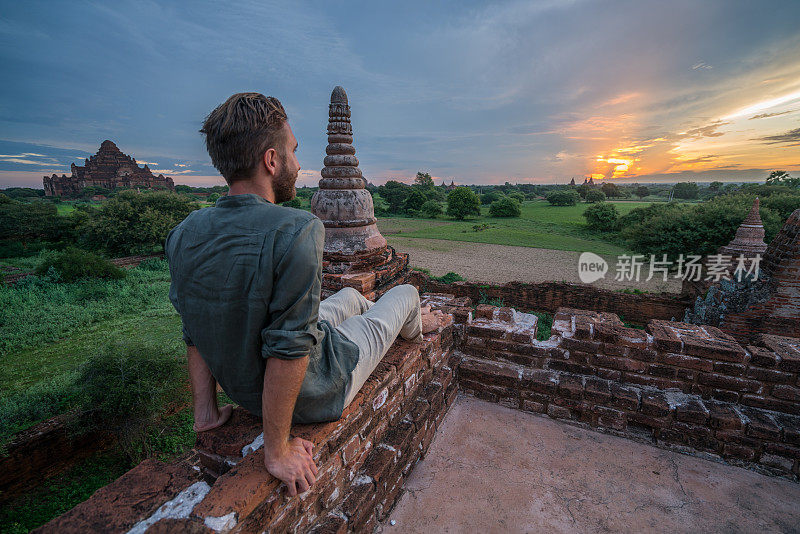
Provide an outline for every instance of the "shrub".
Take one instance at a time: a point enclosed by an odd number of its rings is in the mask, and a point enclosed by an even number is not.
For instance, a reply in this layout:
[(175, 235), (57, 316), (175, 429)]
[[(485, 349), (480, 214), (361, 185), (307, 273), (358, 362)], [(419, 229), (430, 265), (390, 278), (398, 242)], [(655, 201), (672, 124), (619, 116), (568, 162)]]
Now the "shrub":
[(551, 205), (558, 206), (571, 206), (576, 205), (580, 198), (579, 193), (571, 189), (569, 190), (559, 190), (553, 191), (547, 194), (546, 199)]
[(623, 195), (620, 189), (616, 184), (608, 182), (604, 182), (601, 187), (601, 191), (608, 197), (619, 197)]
[(593, 203), (598, 202), (602, 202), (606, 200), (606, 194), (602, 190), (596, 189), (591, 189), (587, 191), (585, 198), (586, 202)]
[(397, 181), (391, 180), (378, 187), (378, 193), (382, 199), (386, 202), (388, 211), (392, 213), (399, 213), (403, 210), (406, 199), (410, 194), (412, 189), (409, 185)]
[(141, 445), (147, 429), (159, 419), (165, 408), (180, 398), (186, 378), (186, 373), (180, 359), (176, 358), (171, 349), (142, 342), (114, 343), (104, 347), (80, 366), (78, 370), (75, 385), (80, 394), (78, 402), (79, 411), (92, 412), (98, 425), (113, 432), (118, 438), (124, 450), (133, 456), (141, 452)]
[(412, 188), (412, 190), (405, 200), (403, 205), (404, 209), (407, 213), (411, 213), (419, 211), (425, 203), (427, 199), (424, 193), (419, 190), (419, 188)]
[(82, 225), (86, 243), (114, 254), (126, 255), (148, 253), (162, 248), (168, 232), (199, 206), (188, 197), (168, 192), (157, 192), (139, 193), (135, 191), (123, 191), (103, 204), (100, 209), (86, 218)]
[(585, 209), (583, 213), (589, 227), (594, 230), (605, 231), (610, 231), (615, 228), (618, 217), (618, 213), (616, 207), (612, 204), (605, 202), (599, 202)]
[(460, 275), (453, 272), (449, 272), (444, 275), (439, 277), (434, 276), (430, 276), (431, 280), (439, 281), (440, 282), (450, 284), (457, 281), (464, 281), (465, 279)]
[(302, 201), (298, 198), (296, 197), (282, 203), (281, 204), (282, 206), (294, 208), (298, 209), (302, 208)]
[(675, 184), (674, 189), (674, 197), (684, 199), (693, 199), (697, 198), (699, 192), (699, 188), (696, 182), (682, 182)]
[(126, 273), (107, 259), (93, 253), (72, 247), (68, 247), (65, 251), (45, 253), (36, 268), (36, 274), (40, 276), (49, 275), (54, 269), (58, 274), (59, 281), (68, 282), (73, 282), (80, 279), (93, 278), (119, 279), (124, 277)]
[(73, 403), (77, 393), (74, 383), (74, 374), (65, 374), (30, 386), (25, 391), (14, 393), (2, 398), (0, 402), (0, 456), (2, 456), (5, 446), (14, 435), (40, 421), (48, 419), (64, 412)]
[(493, 190), (483, 194), (480, 196), (481, 204), (485, 205), (489, 205), (497, 200), (503, 196), (500, 192)]
[(472, 189), (465, 187), (457, 187), (448, 194), (447, 200), (448, 204), (446, 214), (460, 220), (472, 215), (480, 215), (480, 201), (477, 195)]
[(507, 197), (503, 197), (491, 203), (489, 210), (490, 217), (519, 217), (521, 214), (521, 209), (520, 202), (513, 198)]
[(515, 199), (521, 204), (525, 201), (525, 196), (522, 192), (514, 191), (506, 195), (510, 198)]
[(435, 218), (443, 213), (443, 209), (441, 204), (433, 200), (427, 200), (421, 207), (419, 211), (422, 216), (426, 218)]

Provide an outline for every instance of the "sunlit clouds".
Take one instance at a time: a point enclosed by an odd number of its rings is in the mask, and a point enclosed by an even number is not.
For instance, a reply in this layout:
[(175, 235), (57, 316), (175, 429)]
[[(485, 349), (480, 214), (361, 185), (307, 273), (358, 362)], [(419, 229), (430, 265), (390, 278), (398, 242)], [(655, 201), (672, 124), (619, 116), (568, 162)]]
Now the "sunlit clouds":
[(777, 0), (769, 6), (743, 0), (672, 0), (668, 2), (518, 0), (421, 2), (354, 4), (292, 2), (180, 3), (121, 1), (112, 3), (6, 3), (0, 28), (0, 133), (0, 187), (30, 178), (29, 186), (41, 186), (41, 174), (70, 172), (70, 165), (94, 154), (104, 138), (113, 140), (123, 152), (180, 183), (215, 185), (224, 183), (210, 162), (199, 129), (206, 114), (236, 91), (258, 91), (281, 99), (299, 143), (299, 185), (317, 185), (327, 142), (325, 131), (330, 93), (335, 85), (344, 85), (349, 97), (358, 159), (365, 178), (376, 185), (391, 179), (411, 182), (418, 171), (429, 172), (438, 183), (569, 182), (570, 178), (627, 181), (762, 181), (775, 168), (800, 176), (800, 2)]

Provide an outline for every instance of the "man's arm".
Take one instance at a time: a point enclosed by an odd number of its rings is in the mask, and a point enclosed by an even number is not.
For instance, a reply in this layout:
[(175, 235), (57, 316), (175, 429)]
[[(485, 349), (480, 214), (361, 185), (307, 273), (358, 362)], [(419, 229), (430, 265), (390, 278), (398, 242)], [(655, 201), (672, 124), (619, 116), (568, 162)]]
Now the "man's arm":
[(286, 483), (290, 496), (305, 491), (315, 480), (317, 468), (312, 459), (313, 444), (299, 438), (290, 438), (291, 423), (295, 404), (303, 383), (310, 353), (321, 340), (321, 332), (317, 326), (322, 274), (321, 265), (324, 242), (324, 227), (319, 219), (314, 218), (293, 235), (280, 259), (274, 267), (272, 292), (269, 307), (270, 322), (262, 331), (262, 356), (266, 359), (262, 398), (262, 410), (264, 433), (264, 462), (269, 472)]
[(298, 359), (284, 360), (277, 358), (269, 358), (266, 364), (262, 400), (265, 466), (272, 475), (286, 483), (289, 495), (294, 496), (299, 492), (305, 492), (315, 482), (318, 471), (312, 457), (313, 443), (297, 437), (289, 438), (293, 411), (298, 394), (304, 378), (308, 360), (308, 356)]
[(193, 399), (194, 421), (193, 429), (197, 432), (207, 431), (222, 425), (229, 419), (232, 411), (232, 405), (227, 405), (219, 410), (216, 393), (216, 381), (195, 345), (187, 345), (187, 359)]

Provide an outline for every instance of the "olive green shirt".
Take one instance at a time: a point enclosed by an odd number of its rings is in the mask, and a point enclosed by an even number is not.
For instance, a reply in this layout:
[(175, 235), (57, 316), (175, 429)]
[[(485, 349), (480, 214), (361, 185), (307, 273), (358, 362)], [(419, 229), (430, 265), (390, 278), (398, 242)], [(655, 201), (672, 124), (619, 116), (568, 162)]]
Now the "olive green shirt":
[(306, 211), (275, 205), (255, 194), (222, 196), (213, 207), (195, 211), (169, 233), (164, 247), (171, 274), (170, 300), (182, 318), (184, 341), (196, 346), (215, 378), (229, 397), (252, 413), (261, 416), (263, 382), (267, 358), (294, 359), (309, 356), (307, 371), (297, 400), (293, 418), (296, 423), (331, 421), (341, 417), (347, 387), (359, 356), (358, 347), (323, 320), (318, 320), (322, 275), (323, 223)]

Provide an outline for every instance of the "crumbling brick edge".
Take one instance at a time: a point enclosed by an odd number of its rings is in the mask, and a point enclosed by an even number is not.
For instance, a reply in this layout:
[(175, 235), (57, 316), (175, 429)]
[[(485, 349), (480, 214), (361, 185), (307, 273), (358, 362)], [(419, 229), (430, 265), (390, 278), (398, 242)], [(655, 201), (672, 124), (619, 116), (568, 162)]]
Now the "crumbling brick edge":
[(798, 480), (800, 459), (800, 381), (800, 340), (763, 335), (762, 346), (741, 347), (728, 335), (711, 327), (651, 320), (646, 331), (625, 327), (616, 315), (564, 308), (557, 310), (550, 340), (537, 341), (537, 316), (481, 304), (473, 311), (468, 298), (429, 293), (423, 299), (453, 316), (455, 323), (427, 337), (422, 345), (397, 341), (338, 422), (293, 427), (293, 434), (314, 442), (319, 475), (311, 490), (295, 498), (288, 497), (283, 486), (263, 469), (259, 420), (237, 408), (230, 422), (217, 430), (199, 435), (194, 453), (168, 466), (149, 459), (96, 493), (91, 498), (41, 528), (39, 532), (81, 532), (99, 530), (114, 532), (370, 532), (387, 517), (400, 495), (405, 478), (427, 451), (458, 390), (494, 402), (663, 447)]

